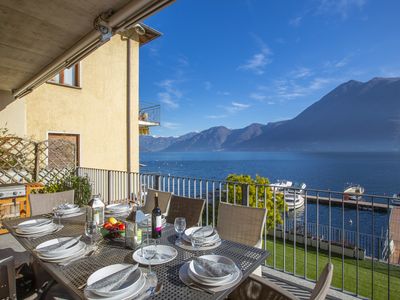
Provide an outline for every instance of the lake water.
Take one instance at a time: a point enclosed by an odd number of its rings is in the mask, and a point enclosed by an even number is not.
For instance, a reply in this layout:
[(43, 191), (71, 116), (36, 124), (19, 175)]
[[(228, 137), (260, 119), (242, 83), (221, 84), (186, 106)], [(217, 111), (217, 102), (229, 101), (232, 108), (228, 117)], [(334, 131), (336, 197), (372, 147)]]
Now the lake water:
[[(224, 179), (229, 174), (234, 173), (266, 176), (273, 182), (279, 179), (286, 179), (295, 182), (305, 182), (308, 188), (325, 190), (342, 191), (347, 183), (356, 183), (365, 187), (365, 192), (369, 194), (390, 195), (400, 192), (400, 153), (306, 153), (284, 152), (220, 152), (178, 153), (163, 153), (140, 153), (140, 162), (147, 166), (141, 168), (141, 172), (156, 172), (178, 176), (211, 179)], [(388, 213), (375, 212), (373, 216), (371, 211), (360, 210), (359, 217), (359, 223), (363, 225), (359, 227), (360, 232), (369, 235), (373, 232), (376, 236), (380, 236), (387, 231)], [(350, 235), (356, 232), (356, 209), (345, 208), (343, 216), (341, 207), (331, 207), (332, 227), (341, 229), (343, 225)], [(319, 224), (328, 224), (329, 208), (325, 205), (319, 205)], [(316, 223), (317, 215), (316, 205), (308, 203), (307, 216), (309, 223)], [(301, 221), (304, 217), (304, 209), (297, 212), (296, 219)], [(294, 217), (288, 214), (288, 220)]]

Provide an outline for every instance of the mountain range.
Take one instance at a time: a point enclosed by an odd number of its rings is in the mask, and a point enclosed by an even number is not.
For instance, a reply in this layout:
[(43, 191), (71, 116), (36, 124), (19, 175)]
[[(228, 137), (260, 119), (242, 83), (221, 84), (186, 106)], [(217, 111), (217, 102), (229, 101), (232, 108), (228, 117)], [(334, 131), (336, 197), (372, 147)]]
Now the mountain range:
[(140, 141), (140, 151), (168, 151), (172, 152), (201, 151), (400, 151), (400, 78), (374, 78), (366, 83), (352, 80), (340, 85), (292, 119), (283, 121), (264, 124), (255, 123), (240, 129), (229, 129), (223, 126), (213, 127), (197, 133), (189, 133), (179, 137), (163, 137), (141, 136)]

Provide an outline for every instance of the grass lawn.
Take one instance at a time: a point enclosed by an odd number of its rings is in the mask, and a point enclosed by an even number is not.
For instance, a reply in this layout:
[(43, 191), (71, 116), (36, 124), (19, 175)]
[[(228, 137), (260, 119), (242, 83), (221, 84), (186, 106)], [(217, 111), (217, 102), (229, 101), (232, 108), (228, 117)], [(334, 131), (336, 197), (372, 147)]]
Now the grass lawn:
[[(388, 299), (388, 264), (374, 261), (374, 272), (372, 272), (372, 260), (367, 259), (365, 260), (359, 260), (358, 294), (364, 297), (376, 299)], [(357, 260), (345, 257), (344, 264), (344, 289), (351, 292), (356, 293), (357, 271)], [(400, 267), (390, 265), (390, 299), (400, 299)], [(332, 254), (331, 261), (334, 266), (334, 272), (332, 286), (342, 289), (342, 259), (341, 255)], [(316, 280), (316, 271), (317, 253), (315, 249), (307, 246), (307, 278)], [(305, 250), (303, 245), (296, 245), (296, 275), (304, 277)], [(286, 241), (285, 254), (286, 260), (285, 271), (293, 273), (294, 267), (294, 247), (293, 242)], [(276, 239), (276, 269), (284, 269), (284, 249), (283, 240)], [(329, 260), (329, 256), (327, 252), (320, 250), (318, 256), (318, 275)], [(267, 261), (267, 265), (273, 266), (274, 260), (274, 251), (273, 240), (267, 238), (267, 250), (271, 253)], [(372, 296), (372, 286), (374, 291)]]

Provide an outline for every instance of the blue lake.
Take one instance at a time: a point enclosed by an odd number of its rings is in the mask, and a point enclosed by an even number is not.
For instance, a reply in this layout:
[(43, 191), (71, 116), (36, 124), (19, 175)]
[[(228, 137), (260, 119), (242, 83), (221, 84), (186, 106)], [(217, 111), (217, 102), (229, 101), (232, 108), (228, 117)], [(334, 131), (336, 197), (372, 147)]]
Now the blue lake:
[[(211, 179), (224, 179), (229, 174), (234, 173), (266, 176), (273, 182), (279, 179), (286, 179), (296, 182), (306, 182), (307, 188), (338, 191), (342, 192), (347, 183), (356, 183), (365, 187), (365, 192), (369, 194), (390, 195), (400, 192), (400, 153), (307, 153), (285, 152), (220, 152), (178, 153), (140, 153), (140, 163), (147, 165), (141, 168), (141, 172), (154, 172), (178, 176)], [(363, 225), (358, 227), (359, 232), (368, 235), (373, 234), (378, 237), (385, 233), (388, 227), (388, 214), (384, 212), (376, 212), (372, 215), (372, 211), (364, 210), (359, 210), (358, 223)], [(356, 209), (336, 207), (332, 206), (330, 213), (332, 226), (339, 229), (343, 227), (351, 234), (357, 232), (357, 214)], [(307, 208), (307, 223), (317, 223), (317, 214), (319, 225), (329, 225), (329, 207), (325, 205), (319, 205), (318, 214), (316, 204), (308, 203)], [(301, 223), (304, 219), (304, 208), (296, 213), (296, 219)], [(288, 220), (293, 219), (293, 213), (287, 213)], [(375, 252), (380, 251), (375, 244)]]

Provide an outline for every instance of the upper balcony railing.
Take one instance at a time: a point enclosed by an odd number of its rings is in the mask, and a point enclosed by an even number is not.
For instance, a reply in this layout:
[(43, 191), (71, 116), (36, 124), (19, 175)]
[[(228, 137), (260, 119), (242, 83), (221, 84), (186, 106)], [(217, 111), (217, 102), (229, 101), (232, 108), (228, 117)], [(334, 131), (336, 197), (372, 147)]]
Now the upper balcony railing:
[[(396, 198), (384, 196), (362, 194), (362, 197), (354, 197), (348, 193), (325, 190), (308, 189), (301, 187), (289, 188), (268, 184), (249, 184), (220, 180), (195, 178), (146, 173), (136, 173), (86, 168), (78, 168), (77, 173), (82, 176), (88, 176), (92, 184), (93, 193), (100, 193), (107, 204), (134, 198), (144, 201), (148, 187), (178, 195), (206, 200), (202, 224), (216, 226), (219, 202), (228, 202), (232, 204), (267, 208), (267, 219), (262, 238), (262, 247), (271, 254), (263, 265), (313, 282), (329, 260), (334, 266), (334, 275), (332, 287), (355, 296), (376, 299), (396, 299), (400, 293), (400, 232), (396, 223), (400, 217), (400, 206), (396, 205)], [(239, 219), (236, 226), (241, 226)]]
[(160, 124), (160, 106), (161, 105), (144, 102), (140, 102), (139, 109), (139, 126), (142, 127), (159, 126)]

